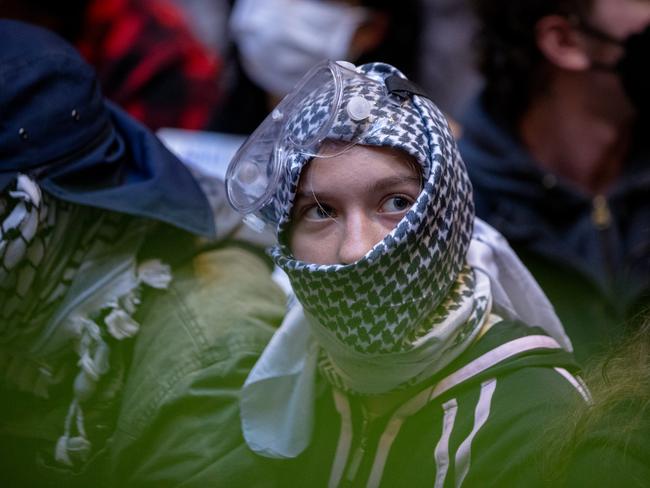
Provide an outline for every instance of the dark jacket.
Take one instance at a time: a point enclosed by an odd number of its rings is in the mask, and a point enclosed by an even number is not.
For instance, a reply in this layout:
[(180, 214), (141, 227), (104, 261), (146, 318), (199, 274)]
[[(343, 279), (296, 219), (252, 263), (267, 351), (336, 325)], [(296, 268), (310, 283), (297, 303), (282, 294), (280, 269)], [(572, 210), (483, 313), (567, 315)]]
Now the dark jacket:
[(491, 328), (480, 340), (434, 378), (431, 385), (415, 393), (392, 412), (382, 417), (370, 418), (357, 397), (346, 395), (323, 383), (319, 384), (313, 440), (309, 448), (295, 460), (287, 461), (284, 486), (314, 486), (433, 487), (535, 486), (538, 480), (537, 445), (549, 421), (587, 393), (575, 375), (576, 365), (571, 354), (559, 348), (557, 343), (538, 329), (530, 328), (516, 322), (502, 321)]
[(555, 307), (575, 347), (578, 359), (583, 359), (599, 348), (602, 343), (623, 329), (622, 323), (644, 303), (648, 304), (650, 285), (650, 160), (650, 148), (641, 125), (623, 173), (607, 193), (595, 197), (586, 194), (560, 177), (544, 172), (511, 131), (501, 125), (485, 112), (478, 98), (463, 119), (463, 134), (459, 147), (473, 184), (477, 215), (488, 222), (503, 234), (538, 281)]

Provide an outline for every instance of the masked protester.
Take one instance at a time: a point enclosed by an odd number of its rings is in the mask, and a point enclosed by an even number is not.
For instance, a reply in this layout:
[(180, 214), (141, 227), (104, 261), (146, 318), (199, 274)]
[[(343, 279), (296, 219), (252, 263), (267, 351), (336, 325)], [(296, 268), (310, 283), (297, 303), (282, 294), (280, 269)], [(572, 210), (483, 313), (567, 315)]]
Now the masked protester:
[(485, 486), (486, 480), (497, 486), (527, 486), (535, 480), (534, 442), (548, 415), (585, 395), (570, 354), (571, 345), (545, 296), (500, 235), (475, 217), (470, 183), (445, 119), (429, 99), (394, 67), (379, 62), (360, 66), (326, 61), (311, 70), (250, 137), (231, 162), (227, 176), (227, 196), (250, 224), (276, 228), (278, 243), (269, 250), (276, 264), (287, 273), (296, 298), (284, 321), (248, 377), (241, 395), (242, 426), (247, 445), (260, 456), (276, 459), (283, 486)]
[(486, 85), (462, 119), (463, 135), (459, 147), (474, 187), (478, 216), (495, 226), (508, 240), (541, 285), (557, 311), (572, 340), (579, 360), (586, 360), (623, 331), (623, 325), (648, 305), (650, 286), (650, 201), (646, 196), (650, 190), (647, 99), (648, 73), (647, 53), (650, 28), (650, 3), (631, 0), (502, 1), (474, 0), (481, 31), (477, 44)]
[[(237, 426), (237, 408), (232, 391), (245, 377), (247, 359), (260, 351), (271, 333), (269, 325), (283, 313), (284, 296), (269, 280), (269, 268), (258, 256), (227, 246), (218, 251), (199, 251), (201, 241), (190, 233), (214, 235), (215, 223), (207, 199), (189, 172), (149, 131), (102, 97), (94, 73), (74, 48), (50, 32), (25, 24), (4, 20), (0, 22), (0, 203), (0, 390), (3, 401), (0, 410), (0, 485), (5, 486), (142, 486), (163, 480), (172, 485), (192, 477), (202, 486), (208, 486), (197, 472), (213, 479), (210, 468), (228, 473), (218, 460), (243, 442)], [(180, 407), (187, 417), (174, 415)], [(211, 449), (197, 448), (204, 441)]]
[(233, 80), (226, 102), (213, 121), (212, 128), (219, 131), (249, 134), (258, 126), (277, 102), (286, 95), (310, 68), (325, 59), (342, 59), (357, 62), (385, 59), (408, 73), (416, 73), (420, 26), (420, 8), (418, 2), (396, 3), (384, 0), (343, 1), (331, 0), (235, 0), (233, 5), (229, 23), (233, 42), (231, 60)]
[(281, 96), (289, 92), (308, 70), (323, 59), (343, 59), (351, 55), (352, 42), (355, 32), (362, 24), (370, 19), (370, 12), (365, 8), (340, 2), (299, 1), (295, 2), (280, 1), (238, 0), (232, 14), (231, 23), (233, 34), (236, 40), (244, 68), (249, 77), (266, 91), (275, 95)]

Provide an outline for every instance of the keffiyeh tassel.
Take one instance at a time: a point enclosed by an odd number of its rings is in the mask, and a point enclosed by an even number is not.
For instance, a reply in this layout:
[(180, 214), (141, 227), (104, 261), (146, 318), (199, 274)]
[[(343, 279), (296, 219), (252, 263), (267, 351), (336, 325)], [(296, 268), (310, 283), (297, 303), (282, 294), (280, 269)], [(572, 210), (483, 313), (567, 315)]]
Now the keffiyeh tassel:
[[(64, 433), (58, 440), (55, 451), (55, 457), (58, 462), (72, 467), (78, 462), (85, 462), (92, 448), (84, 427), (84, 415), (82, 406), (85, 401), (92, 397), (102, 376), (108, 372), (110, 367), (109, 357), (110, 349), (102, 334), (103, 327), (114, 339), (121, 340), (131, 338), (137, 334), (140, 326), (132, 317), (140, 301), (140, 289), (143, 284), (156, 289), (167, 289), (172, 278), (170, 267), (157, 260), (149, 260), (140, 264), (136, 270), (129, 269), (128, 273), (135, 275), (128, 292), (120, 296), (113, 296), (110, 288), (107, 293), (109, 298), (102, 310), (110, 310), (105, 316), (102, 327), (88, 317), (76, 316), (69, 319), (69, 327), (77, 332), (78, 339), (77, 346), (79, 372), (74, 380), (74, 399), (70, 405), (64, 426)], [(117, 289), (123, 288), (124, 275), (114, 279)]]
[(140, 326), (133, 318), (139, 304), (142, 285), (157, 289), (167, 289), (172, 277), (170, 267), (157, 260), (151, 260), (138, 264), (135, 257), (149, 227), (141, 221), (121, 215), (69, 204), (52, 198), (42, 192), (37, 183), (26, 175), (19, 174), (12, 189), (0, 195), (0, 362), (7, 385), (47, 400), (50, 387), (70, 377), (65, 352), (72, 344), (78, 357), (76, 375), (73, 382), (73, 395), (64, 424), (64, 433), (58, 440), (55, 451), (56, 460), (70, 467), (87, 459), (92, 447), (84, 426), (84, 405), (96, 392), (99, 382), (110, 370), (110, 341), (130, 339), (137, 334)]

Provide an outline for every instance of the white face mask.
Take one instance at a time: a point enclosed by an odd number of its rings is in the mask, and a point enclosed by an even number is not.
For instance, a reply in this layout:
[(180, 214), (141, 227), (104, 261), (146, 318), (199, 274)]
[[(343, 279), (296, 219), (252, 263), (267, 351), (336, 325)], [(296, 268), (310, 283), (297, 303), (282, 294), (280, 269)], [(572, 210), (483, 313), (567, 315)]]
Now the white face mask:
[(289, 92), (307, 71), (315, 64), (326, 59), (333, 60), (347, 59), (352, 38), (357, 29), (368, 17), (368, 10), (331, 1), (305, 0), (238, 0), (233, 9), (230, 22), (232, 34), (238, 46), (243, 66), (248, 76), (266, 91), (275, 95), (282, 96)]

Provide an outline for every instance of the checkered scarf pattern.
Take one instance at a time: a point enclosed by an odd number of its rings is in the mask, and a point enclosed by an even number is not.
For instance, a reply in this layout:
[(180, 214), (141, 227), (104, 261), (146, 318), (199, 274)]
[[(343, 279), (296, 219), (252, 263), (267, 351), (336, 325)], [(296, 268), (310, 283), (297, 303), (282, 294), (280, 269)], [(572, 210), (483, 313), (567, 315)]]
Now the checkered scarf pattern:
[[(37, 334), (61, 303), (91, 244), (95, 240), (100, 229), (105, 233), (115, 226), (101, 226), (103, 219), (99, 212), (57, 200), (41, 192), (37, 185), (24, 176), (19, 176), (13, 189), (0, 196), (0, 314), (2, 321), (0, 328), (0, 344), (11, 344), (14, 350), (17, 342), (29, 341), (29, 337)], [(108, 240), (116, 235), (107, 235)], [(105, 240), (99, 235), (100, 242)]]
[[(136, 263), (136, 253), (148, 228), (147, 223), (123, 214), (66, 203), (43, 193), (37, 183), (25, 175), (18, 175), (14, 185), (0, 195), (0, 382), (9, 389), (22, 391), (47, 399), (54, 386), (67, 382), (71, 387), (71, 401), (64, 425), (64, 431), (55, 448), (55, 457), (58, 462), (72, 467), (86, 461), (92, 446), (85, 431), (83, 409), (96, 390), (101, 379), (111, 372), (120, 371), (124, 365), (109, 361), (110, 347), (114, 343), (134, 336), (140, 327), (132, 317), (140, 302), (141, 285), (164, 289), (171, 278), (169, 268), (155, 260)], [(76, 279), (93, 277), (93, 291), (75, 289)]]
[[(432, 323), (437, 328), (447, 320), (455, 330), (453, 336), (447, 341), (434, 331), (433, 334), (441, 345), (437, 352), (427, 357), (427, 361), (421, 365), (419, 372), (405, 378), (403, 382), (392, 386), (389, 390), (400, 390), (412, 387), (426, 381), (450, 362), (456, 355), (464, 350), (464, 346), (476, 337), (482, 326), (490, 308), (490, 295), (485, 293), (485, 276), (475, 274), (469, 266), (465, 266), (443, 302), (420, 324), (420, 329), (414, 336), (423, 339), (432, 332)], [(318, 368), (323, 377), (334, 387), (350, 394), (368, 394), (368, 377), (353, 378), (336, 363), (335, 355), (321, 347), (319, 351)], [(471, 312), (466, 316), (463, 309), (468, 304)], [(480, 286), (481, 279), (484, 283)]]
[[(453, 313), (453, 306), (440, 308), (456, 282), (466, 262), (466, 255), (472, 234), (474, 214), (471, 185), (444, 116), (429, 100), (417, 96), (388, 103), (382, 80), (393, 74), (404, 76), (393, 67), (382, 63), (373, 63), (360, 68), (366, 75), (379, 81), (375, 83), (363, 82), (347, 88), (343, 96), (343, 107), (352, 96), (361, 95), (373, 104), (370, 121), (354, 122), (341, 110), (327, 138), (342, 141), (356, 140), (363, 145), (392, 147), (413, 156), (422, 167), (423, 189), (412, 207), (392, 232), (355, 263), (346, 265), (321, 265), (295, 260), (287, 244), (291, 213), (302, 170), (310, 157), (295, 150), (287, 149), (285, 171), (274, 201), (278, 222), (279, 244), (269, 251), (276, 264), (288, 274), (296, 295), (311, 321), (333, 333), (340, 342), (354, 351), (372, 355), (407, 351), (436, 325), (432, 314), (445, 316)], [(320, 124), (328, 109), (329, 93), (326, 89), (306, 100), (288, 127), (289, 136), (300, 139)], [(380, 130), (365, 130), (364, 123)]]

